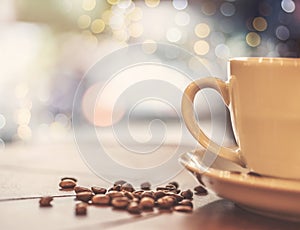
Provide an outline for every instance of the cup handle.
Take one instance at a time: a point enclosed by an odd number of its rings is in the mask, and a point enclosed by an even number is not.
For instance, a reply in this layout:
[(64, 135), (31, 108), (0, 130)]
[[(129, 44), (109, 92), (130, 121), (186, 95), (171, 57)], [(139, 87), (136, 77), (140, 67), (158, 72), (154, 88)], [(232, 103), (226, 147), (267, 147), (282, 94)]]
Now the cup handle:
[(205, 88), (211, 88), (217, 91), (221, 95), (226, 106), (228, 107), (230, 102), (228, 87), (227, 83), (219, 79), (211, 77), (206, 78), (198, 79), (189, 84), (185, 90), (182, 98), (182, 102), (181, 106), (183, 118), (188, 129), (195, 139), (205, 148), (211, 152), (221, 157), (236, 163), (241, 166), (245, 168), (245, 163), (242, 159), (242, 157), (238, 146), (230, 148), (218, 145), (205, 135), (199, 126), (197, 122), (195, 117), (194, 104), (194, 99), (197, 92)]

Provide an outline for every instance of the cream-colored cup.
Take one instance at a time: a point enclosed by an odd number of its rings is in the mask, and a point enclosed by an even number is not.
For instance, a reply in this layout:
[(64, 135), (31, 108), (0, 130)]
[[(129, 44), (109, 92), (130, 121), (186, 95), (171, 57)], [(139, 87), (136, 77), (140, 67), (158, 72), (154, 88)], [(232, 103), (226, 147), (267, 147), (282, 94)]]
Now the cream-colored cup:
[[(276, 58), (255, 57), (251, 58), (234, 58), (229, 61), (229, 80), (225, 82), (219, 79), (211, 77), (196, 80), (187, 87), (182, 98), (182, 114), (187, 127), (196, 140), (203, 146), (210, 151), (219, 156), (230, 160), (261, 174), (271, 176), (296, 179), (300, 179), (300, 59), (294, 58)], [(219, 92), (222, 97), (224, 102), (229, 109), (235, 138), (238, 146), (232, 148), (221, 146), (210, 140), (203, 132), (199, 126), (195, 117), (194, 106), (194, 100), (196, 93), (205, 88), (211, 88)]]

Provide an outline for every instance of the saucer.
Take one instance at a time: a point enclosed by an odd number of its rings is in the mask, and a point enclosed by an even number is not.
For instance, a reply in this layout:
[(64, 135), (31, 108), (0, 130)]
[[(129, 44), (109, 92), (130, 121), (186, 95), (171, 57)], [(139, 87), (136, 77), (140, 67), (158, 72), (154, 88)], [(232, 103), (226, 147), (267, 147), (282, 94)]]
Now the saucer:
[[(286, 220), (295, 221), (300, 221), (300, 181), (261, 176), (257, 174), (249, 172), (248, 170), (220, 157), (215, 158), (212, 154), (204, 150), (193, 150), (182, 155), (179, 160), (186, 168), (196, 176), (200, 183), (217, 194), (218, 196), (232, 201), (242, 208), (252, 212), (270, 217)], [(209, 167), (206, 165), (212, 165)]]

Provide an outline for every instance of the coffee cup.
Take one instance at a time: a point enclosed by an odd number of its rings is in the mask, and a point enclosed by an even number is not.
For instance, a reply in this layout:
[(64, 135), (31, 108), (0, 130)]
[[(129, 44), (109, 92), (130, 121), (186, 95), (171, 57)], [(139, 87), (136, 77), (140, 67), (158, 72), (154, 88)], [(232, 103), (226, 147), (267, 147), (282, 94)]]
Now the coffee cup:
[[(228, 65), (229, 74), (226, 82), (217, 78), (211, 77), (202, 78), (194, 81), (188, 85), (184, 92), (182, 99), (182, 114), (187, 127), (195, 139), (205, 148), (218, 156), (232, 161), (255, 172), (264, 175), (292, 179), (300, 179), (300, 59), (294, 58), (244, 57), (246, 58), (234, 58), (229, 60)], [(210, 139), (199, 126), (195, 115), (194, 106), (194, 100), (196, 93), (205, 88), (210, 88), (215, 90), (220, 94), (229, 110), (234, 136), (236, 140), (237, 146), (231, 147), (221, 146)]]

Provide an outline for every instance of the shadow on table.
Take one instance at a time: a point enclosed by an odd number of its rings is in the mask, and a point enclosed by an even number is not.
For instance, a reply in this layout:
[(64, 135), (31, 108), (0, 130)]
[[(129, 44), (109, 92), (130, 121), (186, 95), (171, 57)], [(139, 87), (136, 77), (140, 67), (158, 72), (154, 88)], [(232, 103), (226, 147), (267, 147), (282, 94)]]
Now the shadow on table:
[(220, 229), (224, 230), (231, 229), (229, 230), (242, 229), (248, 229), (265, 230), (269, 229), (276, 230), (276, 229), (281, 230), (283, 229), (288, 230), (300, 230), (300, 223), (284, 221), (266, 217), (251, 213), (240, 208), (233, 203), (229, 201), (221, 199), (208, 204), (194, 211), (191, 215), (184, 219), (186, 222), (186, 226), (189, 226), (189, 229), (202, 229), (211, 230)]

